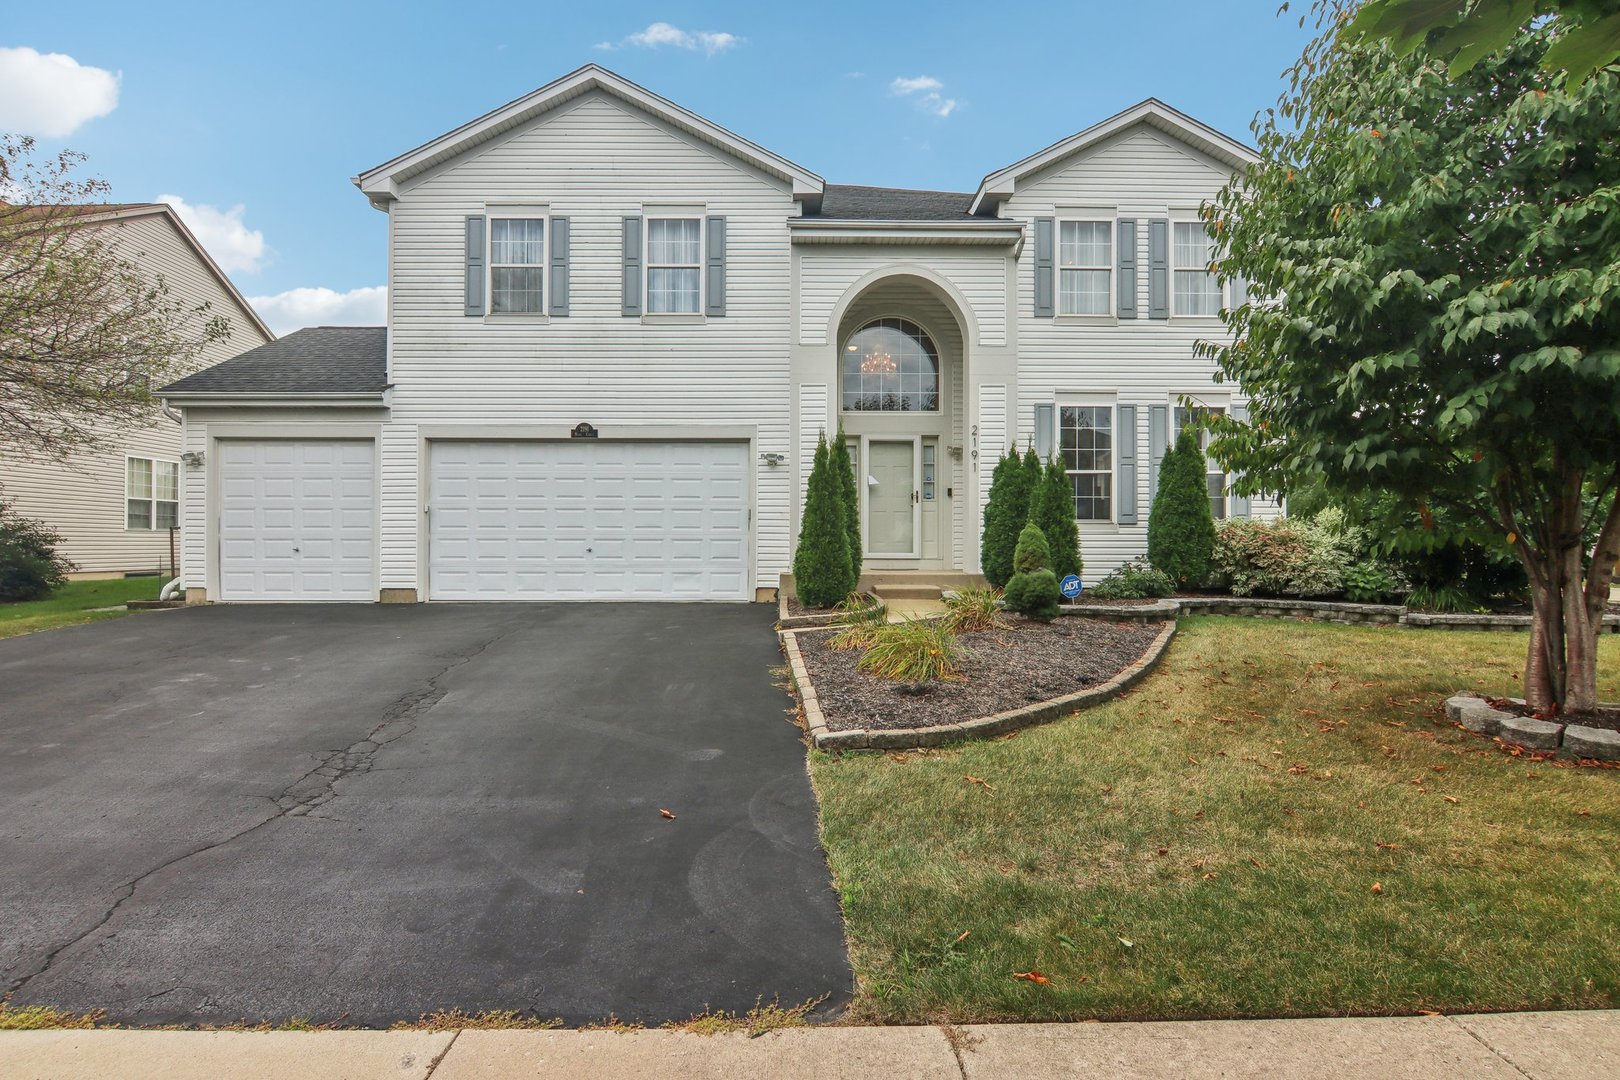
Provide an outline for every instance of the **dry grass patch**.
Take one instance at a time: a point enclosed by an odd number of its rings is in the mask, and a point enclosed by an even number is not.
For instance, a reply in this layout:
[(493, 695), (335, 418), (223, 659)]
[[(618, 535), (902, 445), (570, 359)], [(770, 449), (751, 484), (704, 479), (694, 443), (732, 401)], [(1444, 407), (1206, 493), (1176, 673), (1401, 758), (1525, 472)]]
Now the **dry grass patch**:
[(435, 1032), (463, 1030), (548, 1030), (563, 1027), (561, 1018), (541, 1018), (514, 1010), (491, 1010), (469, 1013), (459, 1009), (453, 1009), (424, 1014), (413, 1022), (396, 1022), (390, 1030), (409, 1030)]
[(92, 1029), (100, 1025), (104, 1012), (98, 1010), (90, 1013), (76, 1014), (44, 1006), (13, 1007), (0, 999), (0, 1031), (16, 1031), (58, 1029)]
[(760, 998), (754, 1007), (742, 1015), (732, 1012), (708, 1010), (684, 1022), (668, 1022), (663, 1026), (667, 1029), (706, 1037), (721, 1034), (741, 1034), (752, 1038), (774, 1031), (808, 1026), (808, 1014), (826, 999), (825, 995), (785, 1009), (775, 999), (767, 1005)]
[[(926, 755), (812, 755), (825, 843), (843, 903), (859, 986), (849, 1014), (854, 1021), (937, 1022), (1362, 1014), (1613, 1007), (1620, 1002), (1620, 772), (1530, 760), (1452, 727), (1439, 708), (1445, 697), (1465, 688), (1496, 695), (1514, 692), (1526, 642), (1524, 636), (1209, 618), (1186, 620), (1160, 671), (1123, 698), (1060, 723)], [(1620, 637), (1603, 638), (1599, 679), (1605, 699), (1620, 699)]]

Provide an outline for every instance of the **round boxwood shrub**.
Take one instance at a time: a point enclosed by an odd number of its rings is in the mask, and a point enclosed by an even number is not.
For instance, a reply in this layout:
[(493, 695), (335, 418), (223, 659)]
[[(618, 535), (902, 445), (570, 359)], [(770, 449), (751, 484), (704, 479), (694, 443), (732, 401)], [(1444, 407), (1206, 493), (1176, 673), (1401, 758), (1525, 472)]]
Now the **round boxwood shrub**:
[(1049, 621), (1059, 614), (1062, 596), (1058, 581), (1050, 566), (1051, 555), (1044, 535), (1035, 523), (1028, 523), (1019, 535), (1014, 557), (1015, 572), (1004, 591), (1004, 601), (1009, 609), (1039, 621)]
[(12, 503), (0, 500), (0, 602), (24, 601), (42, 599), (66, 582), (68, 573), (74, 569), (73, 564), (57, 553), (56, 548), (62, 541), (62, 537), (42, 523), (16, 514)]
[(1079, 575), (1082, 570), (1082, 557), (1073, 500), (1074, 492), (1073, 485), (1061, 461), (1054, 455), (1042, 470), (1040, 482), (1032, 502), (1030, 518), (1041, 530), (1047, 541), (1051, 554), (1051, 569), (1060, 580), (1069, 575)]
[(809, 480), (793, 567), (795, 589), (801, 602), (809, 607), (833, 607), (857, 588), (849, 548), (849, 536), (844, 508), (843, 485), (833, 471), (831, 452), (824, 437), (819, 439)]
[(1152, 566), (1166, 573), (1182, 588), (1202, 587), (1210, 576), (1215, 531), (1206, 476), (1204, 457), (1191, 426), (1181, 431), (1174, 447), (1162, 458), (1156, 495), (1151, 508), (1148, 530), (1148, 559)]

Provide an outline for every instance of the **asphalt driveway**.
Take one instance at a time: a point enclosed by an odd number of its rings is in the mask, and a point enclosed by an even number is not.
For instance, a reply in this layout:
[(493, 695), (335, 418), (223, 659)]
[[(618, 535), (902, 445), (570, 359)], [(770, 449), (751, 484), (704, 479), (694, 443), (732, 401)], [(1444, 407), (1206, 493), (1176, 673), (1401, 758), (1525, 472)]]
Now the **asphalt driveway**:
[(132, 1024), (217, 1023), (298, 1017), (376, 1026), (439, 1009), (519, 1009), (583, 1024), (616, 1015), (655, 1024), (712, 1008), (747, 1009), (761, 996), (791, 1004), (828, 993), (837, 1006), (851, 985), (838, 906), (818, 843), (803, 750), (769, 669), (780, 663), (765, 605), (621, 605), (219, 606), (145, 615), (0, 642), (0, 993)]

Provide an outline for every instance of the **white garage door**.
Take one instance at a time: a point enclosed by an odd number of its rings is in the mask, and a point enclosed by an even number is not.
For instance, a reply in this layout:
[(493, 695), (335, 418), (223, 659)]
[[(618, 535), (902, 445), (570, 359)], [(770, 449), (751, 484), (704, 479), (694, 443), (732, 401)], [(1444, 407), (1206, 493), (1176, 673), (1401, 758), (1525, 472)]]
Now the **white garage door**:
[(437, 442), (432, 445), (430, 484), (430, 597), (448, 600), (748, 600), (748, 480), (746, 443), (569, 441)]
[(221, 440), (217, 445), (220, 500), (219, 587), (222, 600), (309, 601), (376, 601), (374, 443), (345, 440)]

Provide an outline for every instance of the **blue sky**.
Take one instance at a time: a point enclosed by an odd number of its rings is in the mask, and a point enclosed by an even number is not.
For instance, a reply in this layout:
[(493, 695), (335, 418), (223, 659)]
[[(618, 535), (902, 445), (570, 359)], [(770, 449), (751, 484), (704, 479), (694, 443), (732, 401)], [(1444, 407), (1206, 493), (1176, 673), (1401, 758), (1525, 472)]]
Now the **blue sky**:
[(0, 28), (0, 129), (36, 134), (44, 147), (81, 149), (120, 202), (169, 196), (278, 330), (311, 322), (380, 321), (386, 222), (350, 184), (349, 177), (593, 60), (837, 182), (972, 190), (982, 176), (1150, 95), (1246, 141), (1253, 114), (1273, 103), (1306, 35), (1274, 0), (1129, 0), (1002, 4), (682, 4), (519, 3), (499, 11), (476, 4), (332, 3), (157, 4), (132, 17), (128, 4), (31, 5), (10, 11)]

